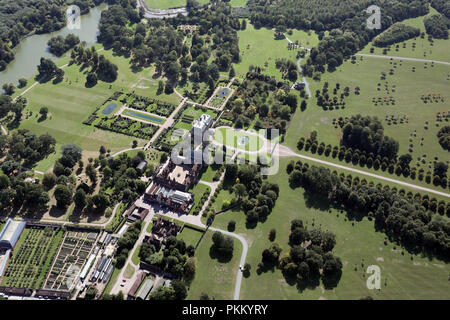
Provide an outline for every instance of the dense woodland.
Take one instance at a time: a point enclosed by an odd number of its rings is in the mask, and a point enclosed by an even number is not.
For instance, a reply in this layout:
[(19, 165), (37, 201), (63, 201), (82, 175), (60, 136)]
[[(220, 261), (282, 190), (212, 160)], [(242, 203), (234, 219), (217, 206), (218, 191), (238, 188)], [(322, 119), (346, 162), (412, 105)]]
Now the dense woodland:
[[(312, 50), (310, 55), (305, 64), (304, 69), (305, 75), (312, 76), (315, 72), (334, 71), (337, 66), (341, 65), (344, 59), (349, 57), (362, 48), (375, 36), (389, 27), (394, 23), (409, 18), (420, 16), (428, 13), (427, 0), (397, 0), (388, 2), (361, 0), (357, 1), (351, 0), (342, 1), (338, 0), (324, 1), (298, 0), (279, 1), (261, 0), (249, 0), (248, 5), (250, 12), (250, 20), (257, 28), (265, 26), (274, 27), (279, 31), (284, 32), (286, 28), (311, 29), (319, 33), (320, 44)], [(364, 10), (370, 5), (377, 5), (382, 8), (381, 16), (382, 30), (371, 30), (366, 27), (366, 21), (369, 16)], [(331, 31), (328, 36), (323, 35), (326, 30)]]

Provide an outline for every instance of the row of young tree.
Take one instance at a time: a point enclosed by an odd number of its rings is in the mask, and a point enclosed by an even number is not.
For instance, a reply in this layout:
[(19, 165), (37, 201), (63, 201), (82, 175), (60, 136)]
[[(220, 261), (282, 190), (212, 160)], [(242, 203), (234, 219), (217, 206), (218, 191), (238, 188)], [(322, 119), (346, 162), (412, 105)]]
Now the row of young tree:
[[(358, 183), (352, 183), (336, 173), (322, 167), (310, 166), (297, 162), (294, 169), (289, 176), (289, 182), (292, 187), (302, 186), (309, 193), (319, 195), (338, 208), (342, 208), (350, 212), (356, 212), (375, 220), (375, 227), (379, 230), (383, 230), (391, 239), (400, 243), (412, 252), (424, 252), (447, 261), (450, 257), (450, 222), (443, 219), (438, 219), (429, 211), (422, 204), (416, 197), (410, 197), (386, 188), (376, 187)], [(447, 203), (447, 212), (450, 207)]]
[[(369, 43), (375, 36), (388, 28), (394, 23), (409, 18), (420, 16), (428, 13), (428, 0), (397, 0), (382, 4), (381, 29), (368, 29), (366, 21), (369, 16), (366, 12), (366, 8), (375, 3), (367, 0), (330, 2), (303, 0), (290, 0), (274, 3), (264, 0), (248, 0), (247, 5), (250, 11), (250, 20), (255, 27), (274, 27), (280, 32), (284, 32), (286, 28), (311, 29), (318, 32), (320, 41), (317, 47), (313, 48), (310, 55), (302, 68), (305, 74), (310, 77), (316, 72), (333, 71), (345, 60)], [(329, 31), (329, 35), (325, 35), (325, 31)]]

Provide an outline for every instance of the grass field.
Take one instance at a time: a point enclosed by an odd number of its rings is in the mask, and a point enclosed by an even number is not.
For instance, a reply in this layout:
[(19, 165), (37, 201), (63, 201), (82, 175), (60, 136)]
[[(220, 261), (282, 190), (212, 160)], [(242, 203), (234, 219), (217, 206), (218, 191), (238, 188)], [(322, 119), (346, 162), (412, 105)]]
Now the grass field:
[[(64, 68), (65, 76), (63, 81), (55, 85), (51, 81), (43, 84), (38, 84), (24, 95), (28, 102), (28, 106), (24, 111), (24, 117), (19, 128), (28, 128), (38, 135), (48, 133), (57, 139), (56, 154), (51, 155), (39, 163), (35, 169), (42, 171), (46, 171), (53, 166), (55, 160), (59, 157), (60, 147), (68, 143), (74, 143), (82, 147), (86, 154), (96, 157), (100, 144), (114, 152), (130, 147), (133, 138), (122, 134), (118, 134), (81, 124), (92, 112), (116, 91), (126, 91), (135, 85), (142, 78), (151, 77), (152, 73), (150, 69), (143, 70), (136, 73), (130, 70), (129, 59), (113, 56), (112, 51), (101, 51), (100, 53), (119, 67), (118, 79), (111, 84), (100, 81), (97, 85), (91, 88), (85, 88), (86, 70), (81, 72), (79, 66), (71, 65)], [(157, 87), (157, 82), (145, 89), (133, 88), (136, 94), (153, 97), (167, 102), (178, 103), (180, 98), (174, 94), (168, 96), (164, 94), (156, 95)], [(47, 119), (39, 122), (38, 112), (43, 105), (49, 108), (49, 115)], [(62, 58), (58, 65), (67, 62), (67, 58)], [(137, 139), (140, 145), (145, 144), (144, 140)], [(26, 116), (29, 111), (34, 113), (30, 116)]]
[[(427, 59), (450, 62), (449, 52), (450, 50), (450, 41), (442, 39), (434, 39), (432, 44), (428, 39), (428, 35), (425, 34), (425, 38), (417, 37), (417, 38), (398, 43), (399, 47), (397, 52), (396, 48), (396, 44), (391, 45), (391, 48), (386, 55), (407, 57), (423, 59)], [(418, 28), (424, 33), (425, 29), (423, 21), (426, 16), (432, 15), (438, 13), (434, 8), (430, 7), (430, 13), (425, 16), (409, 19), (402, 21), (403, 24)], [(369, 55), (371, 46), (375, 48), (373, 54), (383, 55), (383, 48), (375, 47), (370, 42), (361, 52)], [(413, 43), (415, 43), (415, 50), (413, 47)]]
[(260, 150), (263, 146), (263, 141), (258, 135), (254, 134), (249, 134), (245, 131), (236, 130), (231, 128), (220, 128), (215, 131), (214, 140), (221, 144), (231, 147), (239, 149), (245, 151), (256, 151)]
[[(245, 225), (245, 214), (241, 211), (230, 211), (216, 216), (212, 226), (225, 229), (230, 220), (236, 220), (236, 233), (243, 235), (248, 240), (249, 252), (246, 261), (252, 266), (250, 278), (243, 278), (240, 299), (356, 299), (369, 295), (376, 299), (449, 299), (448, 282), (449, 266), (440, 261), (409, 254), (406, 250), (402, 255), (402, 248), (390, 242), (384, 245), (385, 234), (375, 231), (373, 223), (365, 218), (361, 221), (350, 220), (345, 214), (327, 206), (326, 201), (305, 196), (302, 189), (292, 190), (287, 183), (288, 177), (285, 171), (286, 165), (290, 159), (282, 159), (280, 174), (269, 177), (269, 181), (277, 183), (280, 187), (280, 194), (273, 211), (264, 223), (259, 223), (255, 229), (247, 229)], [(343, 262), (343, 273), (337, 288), (326, 291), (322, 285), (300, 292), (295, 285), (288, 285), (278, 269), (257, 275), (257, 265), (261, 260), (261, 252), (270, 246), (268, 235), (270, 229), (275, 228), (277, 232), (275, 241), (283, 248), (282, 255), (289, 250), (288, 241), (291, 220), (299, 218), (303, 220), (309, 229), (320, 228), (335, 233), (337, 242), (334, 252)], [(372, 291), (366, 288), (366, 267), (373, 264), (381, 267), (381, 291)]]
[[(320, 82), (309, 80), (313, 98), (309, 99), (307, 109), (303, 112), (297, 110), (287, 131), (284, 143), (294, 151), (299, 137), (307, 137), (315, 129), (318, 133), (317, 141), (334, 146), (339, 144), (341, 133), (340, 127), (335, 128), (331, 121), (339, 118), (358, 114), (376, 116), (381, 120), (384, 128), (384, 134), (395, 138), (399, 143), (399, 155), (407, 153), (412, 145), (413, 165), (420, 161), (418, 168), (423, 168), (425, 172), (432, 169), (434, 157), (439, 161), (448, 161), (448, 152), (439, 145), (436, 135), (438, 131), (446, 122), (436, 122), (436, 112), (450, 111), (448, 106), (450, 78), (450, 66), (427, 64), (426, 69), (424, 63), (417, 62), (361, 57), (357, 57), (356, 63), (346, 62), (333, 73), (325, 73)], [(338, 82), (341, 86), (338, 96), (347, 85), (350, 89), (350, 94), (345, 99), (346, 104), (344, 109), (325, 110), (316, 105), (318, 100), (314, 97), (316, 90), (321, 90), (325, 82), (329, 83), (330, 97), (333, 97), (333, 90)], [(444, 98), (444, 102), (424, 103), (421, 98), (422, 94), (426, 95), (430, 93), (438, 93)], [(395, 105), (383, 103), (376, 106), (372, 99), (384, 98), (391, 97), (395, 100)], [(403, 118), (407, 121), (388, 124), (385, 118), (392, 116), (397, 119)], [(361, 94), (356, 95), (353, 90), (359, 85)], [(377, 174), (393, 176), (378, 169)], [(386, 79), (381, 81), (381, 72), (386, 72)], [(388, 74), (392, 68), (393, 74)], [(326, 160), (333, 161), (331, 157)], [(415, 72), (411, 71), (415, 66)]]
[(238, 240), (234, 239), (234, 249), (232, 259), (228, 262), (223, 263), (211, 258), (210, 253), (210, 249), (212, 245), (212, 231), (208, 231), (205, 235), (195, 253), (196, 260), (196, 275), (190, 286), (187, 298), (189, 300), (198, 300), (202, 292), (209, 294), (209, 297), (214, 296), (216, 300), (233, 299), (236, 278), (239, 266), (239, 261), (242, 251), (242, 245)]
[(233, 7), (242, 7), (246, 5), (247, 1), (248, 0), (232, 0), (228, 3)]
[(206, 185), (201, 183), (198, 183), (196, 184), (188, 191), (194, 195), (194, 203), (192, 208), (194, 208), (197, 206), (201, 199), (204, 193), (206, 192), (210, 193), (211, 190), (209, 186)]
[(213, 179), (216, 173), (219, 169), (222, 166), (218, 164), (212, 164), (202, 168), (202, 171), (200, 172), (199, 179), (203, 181), (209, 182), (213, 182)]
[[(239, 45), (241, 52), (242, 61), (234, 66), (237, 75), (244, 76), (248, 70), (250, 65), (259, 66), (263, 68), (265, 74), (276, 76), (280, 81), (282, 77), (281, 73), (275, 66), (275, 62), (277, 58), (287, 58), (295, 62), (297, 50), (287, 50), (288, 41), (284, 39), (278, 40), (274, 40), (274, 30), (263, 28), (256, 30), (248, 21), (246, 30), (238, 31)], [(301, 32), (296, 32), (296, 37), (293, 41), (298, 40), (302, 42)]]
[[(186, 4), (186, 0), (145, 0), (149, 8), (158, 9), (166, 9), (185, 6)], [(201, 5), (203, 5), (209, 3), (209, 0), (197, 0), (197, 2)]]

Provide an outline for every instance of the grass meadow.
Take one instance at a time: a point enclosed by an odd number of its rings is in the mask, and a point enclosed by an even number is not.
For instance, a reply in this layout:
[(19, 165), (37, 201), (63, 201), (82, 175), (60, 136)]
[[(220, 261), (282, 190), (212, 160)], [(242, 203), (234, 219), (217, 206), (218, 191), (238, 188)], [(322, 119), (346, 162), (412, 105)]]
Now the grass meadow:
[[(29, 103), (24, 111), (24, 117), (19, 128), (29, 129), (38, 135), (45, 133), (49, 133), (57, 140), (56, 153), (38, 163), (36, 170), (47, 171), (53, 166), (54, 162), (59, 156), (61, 146), (72, 142), (83, 148), (85, 157), (97, 156), (99, 146), (103, 145), (113, 153), (123, 149), (131, 147), (132, 142), (135, 138), (124, 135), (103, 130), (82, 124), (97, 107), (102, 105), (113, 93), (120, 90), (126, 92), (133, 90), (137, 94), (152, 97), (172, 103), (178, 103), (179, 99), (176, 94), (168, 95), (156, 95), (158, 81), (154, 80), (145, 82), (145, 86), (140, 85), (144, 79), (152, 79), (152, 72), (149, 68), (134, 73), (129, 67), (129, 59), (112, 55), (112, 51), (101, 51), (100, 53), (117, 65), (119, 69), (117, 81), (110, 83), (99, 81), (97, 85), (91, 88), (85, 88), (87, 70), (80, 70), (80, 66), (74, 64), (64, 67), (65, 74), (64, 80), (58, 84), (54, 84), (50, 81), (46, 83), (38, 84), (23, 95)], [(49, 108), (49, 114), (46, 120), (39, 121), (39, 109), (45, 106)], [(138, 145), (144, 145), (147, 141), (137, 138)], [(56, 64), (63, 65), (68, 62), (66, 57)], [(33, 115), (29, 116), (31, 110)], [(30, 80), (28, 86), (32, 84)]]
[(187, 299), (190, 300), (198, 300), (203, 292), (208, 294), (210, 298), (214, 296), (216, 300), (232, 300), (234, 295), (235, 283), (242, 251), (242, 244), (236, 239), (234, 239), (234, 247), (233, 256), (231, 260), (227, 262), (219, 262), (216, 258), (212, 258), (210, 254), (210, 249), (212, 245), (212, 231), (207, 231), (207, 232), (201, 241), (195, 253), (196, 261), (196, 274), (189, 288)]
[[(243, 279), (240, 299), (357, 299), (369, 295), (376, 299), (449, 299), (448, 283), (449, 265), (437, 260), (410, 254), (397, 245), (388, 241), (384, 244), (385, 234), (374, 230), (374, 222), (364, 218), (358, 221), (328, 206), (326, 200), (306, 195), (303, 189), (291, 189), (288, 184), (288, 176), (285, 170), (289, 157), (281, 160), (280, 173), (269, 177), (269, 181), (277, 183), (280, 187), (280, 195), (272, 212), (264, 223), (260, 223), (253, 229), (247, 229), (245, 223), (245, 215), (241, 210), (230, 211), (217, 215), (213, 223), (214, 227), (225, 229), (230, 220), (236, 220), (236, 232), (247, 239), (249, 250), (246, 261), (251, 265), (251, 277)], [(299, 288), (294, 284), (288, 284), (278, 268), (257, 274), (257, 265), (261, 260), (261, 252), (271, 245), (267, 235), (272, 228), (276, 229), (276, 241), (283, 249), (282, 255), (289, 251), (288, 240), (290, 229), (290, 224), (293, 219), (302, 219), (308, 229), (319, 228), (335, 233), (337, 242), (333, 252), (341, 259), (344, 266), (342, 276), (336, 288), (327, 291), (321, 282), (318, 286), (304, 289)], [(380, 291), (367, 289), (366, 282), (368, 276), (365, 272), (369, 265), (378, 265), (381, 269), (381, 287)]]

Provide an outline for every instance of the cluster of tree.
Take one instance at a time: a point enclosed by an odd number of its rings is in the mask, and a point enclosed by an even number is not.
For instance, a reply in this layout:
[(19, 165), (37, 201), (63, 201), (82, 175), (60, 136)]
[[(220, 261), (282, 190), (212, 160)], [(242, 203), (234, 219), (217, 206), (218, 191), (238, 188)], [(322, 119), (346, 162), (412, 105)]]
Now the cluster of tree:
[(16, 124), (18, 125), (22, 117), (22, 113), (27, 103), (26, 99), (23, 97), (18, 98), (15, 102), (9, 95), (0, 95), (0, 117), (2, 118), (7, 117), (9, 113), (13, 113), (14, 117), (12, 125)]
[(22, 166), (27, 167), (31, 167), (50, 154), (54, 152), (56, 141), (50, 134), (43, 134), (38, 137), (33, 133), (27, 129), (20, 129), (7, 136), (2, 135), (0, 138), (0, 153), (4, 156), (6, 155), (2, 162), (1, 169), (8, 175), (12, 174), (15, 170), (21, 170)]
[(438, 131), (437, 136), (440, 144), (445, 150), (450, 151), (450, 126), (444, 126)]
[(289, 236), (290, 251), (278, 261), (276, 261), (286, 277), (299, 279), (303, 281), (308, 282), (313, 279), (317, 279), (322, 278), (323, 283), (328, 288), (336, 286), (341, 276), (343, 266), (340, 258), (333, 255), (332, 251), (336, 243), (336, 239), (334, 234), (328, 231), (323, 231), (319, 229), (308, 230), (303, 224), (303, 220), (293, 220), (291, 223), (291, 232)]
[(277, 81), (274, 77), (264, 76), (260, 73), (260, 68), (255, 68), (251, 67), (251, 70), (247, 75), (246, 79), (241, 83), (236, 93), (230, 100), (228, 105), (230, 110), (230, 118), (238, 129), (249, 125), (258, 113), (258, 119), (255, 124), (256, 129), (264, 128), (268, 129), (272, 128), (277, 129), (282, 133), (286, 131), (288, 122), (293, 114), (296, 110), (299, 104), (297, 95), (290, 89), (289, 83)]
[[(324, 108), (329, 107), (332, 109), (332, 106), (336, 106), (338, 105), (345, 106), (345, 97), (348, 97), (350, 93), (350, 89), (347, 85), (340, 93), (341, 88), (340, 83), (336, 83), (335, 87), (332, 92), (333, 93), (329, 92), (329, 83), (325, 80), (322, 90), (317, 89), (315, 93), (315, 97), (317, 98), (317, 105)], [(357, 86), (354, 91), (356, 95), (360, 93), (360, 88)], [(333, 97), (330, 95), (333, 94)]]
[(359, 114), (351, 117), (343, 128), (342, 132), (343, 134), (341, 142), (344, 145), (348, 147), (356, 148), (391, 158), (396, 156), (399, 148), (398, 142), (392, 138), (383, 135), (383, 126), (377, 117), (365, 116)]
[(431, 6), (444, 15), (448, 18), (450, 19), (450, 0), (431, 0)]
[(9, 62), (14, 59), (14, 55), (11, 49), (19, 43), (21, 38), (33, 31), (39, 34), (42, 33), (52, 32), (61, 29), (65, 24), (65, 17), (63, 9), (65, 6), (65, 1), (61, 1), (53, 0), (45, 1), (23, 0), (3, 0), (0, 9), (0, 71), (4, 70)]
[[(210, 50), (214, 51), (212, 63), (221, 71), (228, 71), (233, 63), (238, 63), (240, 59), (239, 40), (236, 32), (244, 28), (246, 23), (241, 23), (238, 18), (231, 15), (231, 5), (221, 2), (215, 2), (202, 10), (191, 11), (188, 17), (178, 17), (170, 20), (174, 25), (191, 24), (199, 26), (198, 31), (199, 36), (197, 40), (206, 36), (206, 40), (211, 39)], [(205, 53), (206, 48), (202, 42), (193, 42), (190, 50), (192, 58), (201, 69), (202, 62), (205, 62), (209, 59), (204, 59), (197, 61), (198, 57)]]
[(73, 34), (69, 34), (64, 38), (63, 36), (59, 36), (53, 37), (49, 40), (47, 44), (51, 53), (59, 57), (69, 50), (73, 48), (80, 43), (80, 41), (79, 37)]
[[(12, 208), (18, 209), (23, 208), (27, 209), (30, 213), (35, 214), (40, 211), (44, 211), (47, 209), (47, 205), (50, 200), (49, 196), (43, 185), (36, 183), (26, 182), (25, 179), (28, 175), (24, 172), (17, 175), (12, 175), (8, 176), (5, 174), (0, 174), (0, 206), (3, 211), (14, 209)], [(2, 170), (4, 169), (4, 165), (9, 162), (12, 164), (11, 160), (6, 160), (2, 165)]]
[(221, 232), (217, 231), (215, 233), (214, 231), (212, 238), (213, 244), (211, 247), (211, 251), (212, 251), (214, 255), (218, 257), (220, 261), (230, 261), (233, 255), (234, 245), (234, 240), (232, 237), (228, 236), (224, 236)]
[[(426, 252), (447, 260), (450, 258), (450, 223), (442, 219), (434, 219), (431, 213), (422, 204), (429, 205), (429, 200), (420, 202), (416, 197), (409, 197), (403, 193), (398, 193), (388, 188), (375, 187), (364, 184), (350, 182), (343, 177), (339, 177), (336, 173), (322, 167), (303, 165), (297, 162), (296, 168), (290, 173), (289, 180), (292, 186), (300, 186), (309, 192), (320, 195), (335, 205), (343, 208), (350, 212), (355, 211), (375, 219), (375, 225), (377, 229), (382, 230), (391, 238), (401, 243), (407, 248), (416, 252)], [(442, 209), (446, 205), (442, 203)]]
[[(325, 143), (316, 141), (317, 131), (312, 131), (310, 137), (306, 139), (302, 136), (297, 143), (297, 149), (307, 151), (321, 155), (330, 156), (346, 162), (377, 170), (387, 171), (391, 174), (401, 175), (415, 180), (416, 178), (421, 181), (425, 179), (426, 183), (432, 183), (437, 186), (441, 186), (447, 189), (448, 181), (446, 170), (441, 169), (446, 165), (440, 162), (435, 162), (435, 169), (432, 173), (429, 169), (426, 173), (423, 168), (418, 169), (418, 167), (410, 165), (412, 158), (410, 154), (404, 154), (397, 157), (391, 157), (383, 156), (355, 148), (348, 147), (341, 145), (332, 147), (331, 144), (325, 145)], [(290, 169), (293, 166), (289, 165)]]
[(280, 58), (276, 59), (275, 64), (276, 68), (280, 70), (282, 72), (283, 78), (284, 79), (288, 79), (291, 81), (296, 81), (298, 77), (297, 67), (296, 62), (290, 60), (285, 58)]
[(226, 167), (225, 178), (234, 184), (233, 191), (237, 198), (241, 201), (243, 209), (246, 215), (247, 224), (252, 226), (256, 225), (258, 221), (264, 222), (269, 214), (271, 213), (279, 194), (279, 185), (265, 181), (263, 182), (257, 165), (245, 165), (227, 164)]
[(171, 285), (167, 287), (165, 286), (160, 286), (155, 290), (151, 292), (150, 299), (153, 300), (184, 300), (187, 296), (187, 289), (186, 284), (183, 280), (175, 279), (171, 281)]
[(431, 35), (433, 38), (442, 39), (447, 39), (449, 38), (448, 34), (448, 30), (450, 27), (450, 18), (447, 17), (441, 14), (433, 14), (435, 15), (428, 16), (424, 19), (424, 23), (427, 34)]
[(71, 59), (76, 63), (80, 64), (84, 64), (85, 66), (90, 67), (90, 71), (88, 73), (86, 81), (86, 85), (90, 87), (96, 85), (98, 79), (107, 82), (113, 82), (117, 79), (118, 73), (118, 67), (107, 59), (102, 55), (98, 55), (94, 47), (86, 48), (82, 45), (77, 45), (72, 51), (71, 55)]
[(51, 79), (55, 77), (55, 81), (60, 83), (63, 79), (64, 75), (64, 71), (60, 68), (58, 68), (54, 62), (52, 60), (41, 57), (40, 63), (37, 68), (39, 73), (38, 76), (39, 81), (46, 81)]
[[(315, 72), (333, 71), (346, 59), (369, 43), (371, 39), (379, 33), (388, 28), (394, 23), (409, 18), (420, 16), (428, 13), (428, 2), (424, 0), (395, 0), (383, 5), (383, 13), (381, 17), (381, 30), (367, 28), (366, 20), (369, 16), (366, 12), (366, 8), (373, 4), (370, 0), (347, 1), (290, 0), (274, 3), (268, 0), (248, 0), (247, 5), (250, 11), (250, 20), (256, 28), (267, 26), (282, 31), (288, 28), (295, 28), (308, 30), (312, 29), (319, 33), (319, 45), (312, 50), (305, 64), (302, 68), (305, 74), (311, 77)], [(325, 35), (327, 29), (329, 34)]]
[(156, 266), (165, 272), (168, 272), (182, 280), (186, 283), (190, 283), (195, 277), (195, 269), (196, 269), (194, 256), (195, 250), (192, 245), (186, 246), (184, 241), (173, 236), (169, 236), (164, 241), (164, 249), (159, 253), (153, 245), (146, 243), (142, 244), (139, 254), (140, 259), (148, 264)]
[[(99, 158), (100, 169), (102, 173), (102, 177), (101, 190), (111, 189), (110, 197), (112, 201), (116, 202), (120, 201), (127, 202), (131, 202), (145, 192), (146, 184), (140, 180), (140, 172), (135, 168), (141, 161), (145, 160), (145, 152), (139, 151), (137, 155), (131, 158), (125, 153), (113, 158), (110, 157), (106, 158), (104, 154), (101, 154)], [(150, 164), (148, 170), (149, 173), (153, 171)]]
[(413, 38), (420, 36), (420, 29), (410, 26), (408, 26), (402, 23), (395, 23), (388, 29), (374, 38), (373, 43), (375, 46), (382, 47), (387, 46)]
[(128, 227), (124, 234), (119, 239), (117, 242), (117, 247), (115, 255), (115, 267), (120, 269), (124, 266), (130, 251), (134, 246), (139, 237), (142, 227), (142, 221), (138, 220)]

